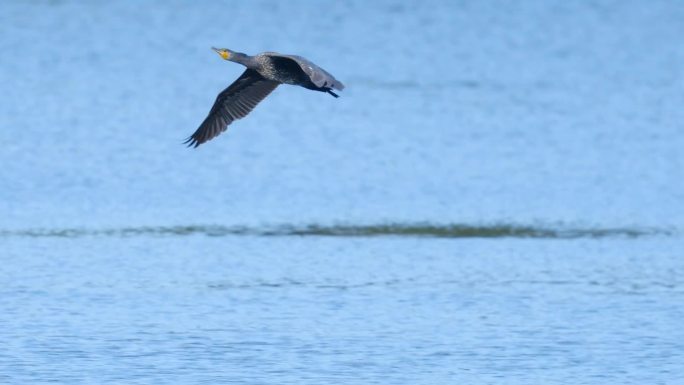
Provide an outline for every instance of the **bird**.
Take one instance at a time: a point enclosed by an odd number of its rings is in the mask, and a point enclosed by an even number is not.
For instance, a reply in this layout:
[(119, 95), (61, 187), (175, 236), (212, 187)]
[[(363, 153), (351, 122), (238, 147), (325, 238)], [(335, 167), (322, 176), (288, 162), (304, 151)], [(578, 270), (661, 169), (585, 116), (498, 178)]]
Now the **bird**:
[(245, 117), (280, 84), (287, 84), (300, 86), (308, 89), (327, 93), (336, 98), (340, 96), (332, 90), (343, 90), (345, 86), (332, 75), (312, 62), (300, 56), (282, 54), (274, 52), (264, 52), (253, 56), (223, 48), (211, 47), (223, 59), (241, 64), (248, 68), (238, 78), (218, 95), (208, 115), (193, 134), (185, 140), (184, 144), (190, 147), (196, 147), (214, 138), (226, 130), (228, 126), (234, 121)]

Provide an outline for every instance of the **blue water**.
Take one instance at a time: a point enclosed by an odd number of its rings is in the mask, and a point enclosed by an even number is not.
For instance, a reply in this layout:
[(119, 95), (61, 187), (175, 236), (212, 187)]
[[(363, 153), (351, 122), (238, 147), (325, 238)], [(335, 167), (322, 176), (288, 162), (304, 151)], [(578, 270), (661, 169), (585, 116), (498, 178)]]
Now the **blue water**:
[[(302, 1), (151, 2), (5, 1), (0, 4), (0, 217), (0, 383), (271, 384), (606, 384), (684, 384), (684, 236), (684, 44), (684, 3), (676, 1), (525, 1), (320, 2)], [(225, 133), (195, 150), (181, 145), (205, 117), (217, 94), (242, 72), (241, 66), (221, 60), (209, 47), (221, 46), (253, 54), (270, 50), (306, 56), (346, 84), (340, 98), (284, 85)]]

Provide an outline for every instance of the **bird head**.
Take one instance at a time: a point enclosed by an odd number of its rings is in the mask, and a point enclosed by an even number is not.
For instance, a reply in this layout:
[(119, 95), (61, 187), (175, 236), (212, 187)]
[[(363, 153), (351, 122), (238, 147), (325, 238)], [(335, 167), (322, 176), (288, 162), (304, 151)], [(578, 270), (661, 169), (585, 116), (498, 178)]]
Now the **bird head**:
[(212, 47), (212, 49), (216, 52), (225, 60), (229, 60), (233, 53), (231, 50), (223, 48), (218, 48)]

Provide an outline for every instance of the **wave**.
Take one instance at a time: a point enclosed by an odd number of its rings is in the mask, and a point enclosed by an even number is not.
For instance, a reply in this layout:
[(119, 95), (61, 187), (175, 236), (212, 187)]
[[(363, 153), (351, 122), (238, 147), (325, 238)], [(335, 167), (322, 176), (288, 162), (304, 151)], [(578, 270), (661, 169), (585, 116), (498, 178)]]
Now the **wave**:
[(102, 229), (74, 228), (0, 230), (0, 237), (53, 237), (57, 238), (174, 236), (202, 235), (215, 237), (228, 236), (258, 236), (267, 237), (310, 236), (333, 237), (418, 237), (441, 238), (531, 238), (554, 239), (599, 238), (633, 238), (657, 236), (675, 236), (677, 231), (671, 229), (644, 227), (616, 227), (610, 228), (558, 226), (502, 224), (483, 225), (459, 224), (398, 223), (364, 225), (344, 224), (330, 225), (316, 224), (298, 225), (288, 224), (257, 226), (192, 225), (127, 227)]

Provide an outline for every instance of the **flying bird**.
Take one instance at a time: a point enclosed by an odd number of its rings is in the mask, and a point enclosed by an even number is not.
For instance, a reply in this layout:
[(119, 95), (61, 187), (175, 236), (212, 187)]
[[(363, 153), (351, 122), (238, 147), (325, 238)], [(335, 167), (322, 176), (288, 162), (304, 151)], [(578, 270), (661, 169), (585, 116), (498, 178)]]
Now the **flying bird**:
[(226, 49), (211, 47), (225, 60), (232, 61), (243, 65), (248, 68), (235, 81), (219, 94), (208, 115), (198, 128), (184, 143), (191, 147), (196, 147), (214, 138), (224, 131), (235, 120), (243, 118), (260, 102), (274, 90), (279, 84), (288, 84), (301, 86), (308, 89), (328, 93), (336, 98), (339, 96), (332, 90), (344, 90), (344, 85), (329, 73), (303, 57), (292, 55), (286, 55), (273, 52), (266, 52), (252, 56)]

